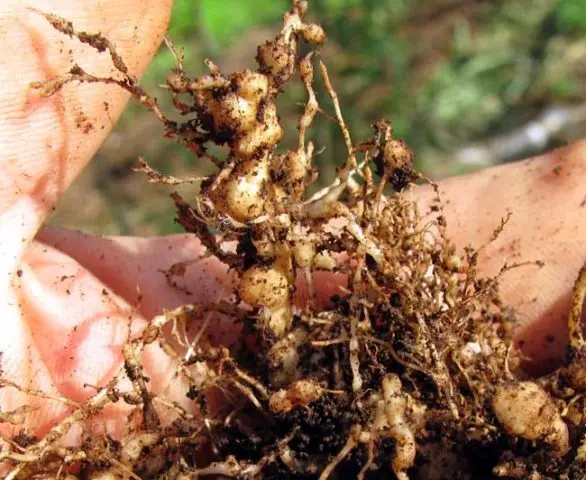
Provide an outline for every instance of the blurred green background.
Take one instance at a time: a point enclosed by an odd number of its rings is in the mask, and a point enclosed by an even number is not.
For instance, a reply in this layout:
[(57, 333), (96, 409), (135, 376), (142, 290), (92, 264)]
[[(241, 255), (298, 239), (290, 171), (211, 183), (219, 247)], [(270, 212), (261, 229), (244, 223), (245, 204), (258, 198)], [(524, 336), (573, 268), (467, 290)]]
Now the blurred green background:
[[(395, 135), (404, 138), (414, 150), (419, 168), (435, 179), (529, 156), (586, 135), (586, 2), (580, 0), (310, 0), (310, 18), (324, 25), (329, 37), (319, 56), (327, 65), (355, 142), (370, 137), (372, 121), (383, 116), (393, 121)], [(143, 176), (130, 171), (141, 155), (153, 166), (172, 175), (189, 175), (209, 168), (179, 146), (162, 139), (162, 128), (152, 115), (131, 103), (95, 160), (70, 189), (52, 217), (53, 222), (93, 232), (113, 234), (160, 234), (181, 231), (173, 222), (173, 210), (167, 186), (147, 185)], [(168, 36), (184, 50), (188, 72), (194, 76), (205, 73), (204, 58), (211, 58), (226, 72), (253, 66), (256, 46), (277, 33), (283, 12), (290, 6), (287, 0), (175, 0)], [(311, 132), (312, 140), (322, 152), (316, 159), (323, 171), (322, 182), (331, 177), (336, 165), (343, 161), (345, 148), (335, 123), (321, 117)], [(296, 125), (306, 95), (299, 82), (293, 82), (279, 101), (281, 122), (288, 133), (285, 146), (296, 136)], [(175, 63), (168, 49), (162, 48), (143, 79), (144, 86), (158, 97), (167, 110), (172, 109), (164, 91), (158, 87)], [(322, 106), (333, 111), (316, 74)], [(181, 187), (181, 194), (194, 195), (194, 187)]]

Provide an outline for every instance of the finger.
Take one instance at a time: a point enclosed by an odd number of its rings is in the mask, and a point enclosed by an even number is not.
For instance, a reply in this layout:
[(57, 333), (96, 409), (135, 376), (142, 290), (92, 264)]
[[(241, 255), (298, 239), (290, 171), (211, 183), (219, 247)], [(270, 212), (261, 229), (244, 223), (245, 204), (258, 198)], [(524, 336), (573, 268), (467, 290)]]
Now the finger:
[[(187, 303), (213, 303), (231, 296), (236, 288), (235, 272), (231, 272), (217, 258), (204, 256), (204, 247), (195, 236), (190, 234), (146, 238), (134, 237), (112, 237), (96, 236), (63, 228), (49, 226), (43, 228), (36, 237), (38, 241), (48, 244), (73, 258), (130, 303), (135, 303), (139, 291), (141, 296), (141, 313), (148, 319), (166, 309), (171, 309)], [(343, 277), (327, 272), (314, 272), (314, 279), (318, 304), (325, 305), (333, 293), (340, 293), (338, 288), (343, 282)], [(307, 285), (300, 274), (296, 295), (298, 303), (302, 305), (308, 301)], [(180, 275), (169, 277), (168, 273), (173, 265), (185, 264), (185, 272)]]
[[(161, 313), (163, 309), (171, 309), (187, 303), (211, 303), (230, 296), (233, 290), (233, 276), (228, 272), (228, 268), (215, 258), (205, 256), (203, 246), (194, 235), (175, 235), (163, 237), (144, 238), (134, 237), (101, 237), (57, 227), (45, 227), (38, 233), (37, 240), (53, 247), (68, 255), (98, 278), (106, 285), (131, 304), (136, 304), (139, 294), (141, 298), (141, 312), (147, 319)], [(182, 262), (186, 268), (183, 274), (169, 275), (170, 268)]]
[(4, 0), (0, 6), (0, 41), (3, 51), (3, 63), (0, 73), (0, 166), (2, 173), (0, 184), (0, 231), (11, 233), (1, 235), (0, 244), (4, 266), (15, 272), (25, 244), (29, 242), (59, 197), (92, 156), (118, 117), (129, 96), (118, 88), (101, 84), (65, 86), (62, 91), (48, 98), (41, 98), (29, 88), (31, 82), (49, 79), (67, 72), (75, 61), (91, 73), (110, 76), (113, 72), (109, 54), (101, 54), (54, 30), (43, 17), (28, 8), (34, 7), (46, 12), (52, 12), (72, 21), (78, 30), (103, 33), (113, 42), (133, 73), (140, 75), (159, 45), (167, 23), (171, 0), (131, 0), (123, 2), (116, 0), (92, 0), (80, 1), (62, 0), (22, 2), (18, 0)]
[[(23, 386), (81, 403), (95, 394), (97, 388), (105, 386), (118, 372), (122, 362), (122, 346), (127, 340), (131, 330), (137, 333), (146, 323), (133, 306), (118, 296), (71, 258), (46, 245), (33, 243), (27, 250), (19, 276), (18, 303), (28, 322), (4, 325), (2, 342), (6, 348), (3, 352), (3, 377), (15, 381)], [(146, 348), (142, 360), (153, 391), (189, 408), (189, 403), (184, 394), (186, 387), (175, 374), (175, 368), (171, 359), (154, 343)], [(38, 408), (33, 414), (27, 417), (25, 427), (40, 435), (67, 413), (72, 407), (61, 402), (20, 395), (17, 390), (5, 388), (0, 391), (0, 403), (5, 412), (24, 404)], [(117, 434), (130, 409), (119, 401), (107, 414), (96, 419), (97, 424), (105, 423), (108, 433)]]
[[(578, 272), (586, 260), (586, 168), (586, 140), (536, 158), (445, 181), (440, 184), (441, 194), (445, 203), (449, 234), (461, 248), (469, 244), (477, 246), (485, 242), (509, 211), (513, 214), (500, 236), (485, 249), (480, 258), (480, 270), (483, 275), (495, 275), (505, 262), (512, 263), (539, 260), (544, 262), (543, 268), (528, 266), (512, 270), (502, 277), (501, 290), (505, 303), (516, 308), (520, 322), (519, 339), (525, 343), (524, 352), (534, 357), (560, 358), (566, 343), (565, 324), (570, 302), (570, 292)], [(427, 203), (433, 195), (428, 191), (422, 196)]]

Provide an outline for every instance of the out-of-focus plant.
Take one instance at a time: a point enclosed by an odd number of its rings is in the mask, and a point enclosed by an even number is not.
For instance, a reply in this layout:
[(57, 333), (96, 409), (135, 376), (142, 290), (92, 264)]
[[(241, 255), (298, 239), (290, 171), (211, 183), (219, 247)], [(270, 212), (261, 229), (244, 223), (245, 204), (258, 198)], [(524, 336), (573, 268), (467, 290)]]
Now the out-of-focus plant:
[[(489, 137), (502, 135), (532, 120), (551, 105), (571, 106), (584, 103), (586, 94), (586, 11), (583, 0), (312, 0), (312, 16), (328, 30), (329, 39), (324, 48), (329, 60), (330, 73), (344, 109), (347, 122), (356, 140), (370, 136), (370, 123), (381, 116), (391, 119), (396, 136), (404, 137), (417, 153), (418, 166), (433, 176), (451, 174), (470, 168), (456, 160), (455, 151), (468, 142), (482, 142)], [(168, 36), (184, 51), (186, 68), (193, 76), (204, 72), (203, 58), (209, 57), (230, 69), (229, 60), (236, 58), (244, 38), (278, 22), (288, 0), (175, 0)], [(144, 117), (140, 108), (131, 104), (116, 131), (127, 139), (124, 143), (110, 142), (100, 152), (102, 166), (96, 175), (109, 176), (113, 167), (131, 163), (138, 155), (147, 155), (149, 163), (164, 171), (201, 168), (190, 155), (170, 142), (161, 141), (146, 151), (137, 123)], [(316, 160), (327, 178), (332, 175), (343, 146), (336, 124), (322, 117), (316, 123), (313, 139), (321, 153)], [(143, 80), (145, 87), (154, 93), (175, 61), (168, 49), (162, 47)], [(285, 105), (305, 102), (303, 88), (292, 85), (287, 93)], [(281, 109), (283, 123), (295, 122), (300, 110), (289, 106)], [(109, 199), (110, 204), (118, 204), (141, 193), (145, 189), (132, 187), (121, 198)], [(151, 211), (137, 216), (136, 222), (151, 223), (158, 216)], [(168, 232), (170, 225), (155, 226), (156, 231)], [(140, 138), (127, 138), (131, 131)], [(135, 182), (124, 177), (121, 182)]]

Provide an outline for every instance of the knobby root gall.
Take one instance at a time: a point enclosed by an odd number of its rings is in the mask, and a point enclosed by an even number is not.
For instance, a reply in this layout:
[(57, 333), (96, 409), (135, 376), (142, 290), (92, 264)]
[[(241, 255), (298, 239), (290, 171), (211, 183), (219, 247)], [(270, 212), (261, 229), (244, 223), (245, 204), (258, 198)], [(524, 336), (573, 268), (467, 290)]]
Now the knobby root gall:
[[(375, 121), (371, 137), (354, 144), (325, 62), (315, 71), (317, 49), (300, 57), (299, 44), (320, 45), (327, 41), (323, 27), (307, 20), (308, 1), (294, 0), (277, 36), (257, 47), (258, 69), (226, 74), (208, 59), (208, 74), (192, 79), (184, 69), (182, 54), (167, 40), (178, 64), (167, 76), (165, 86), (183, 122), (172, 121), (126, 68), (114, 45), (101, 35), (76, 31), (75, 25), (52, 14), (43, 14), (54, 28), (110, 56), (117, 75), (101, 78), (74, 66), (60, 77), (31, 85), (43, 95), (52, 95), (68, 83), (106, 82), (127, 90), (162, 122), (165, 137), (186, 147), (203, 162), (211, 162), (217, 170), (203, 181), (199, 195), (186, 199), (173, 192), (178, 222), (233, 271), (237, 279), (232, 297), (178, 307), (153, 318), (143, 332), (129, 338), (123, 349), (124, 364), (112, 380), (88, 401), (80, 403), (25, 388), (17, 379), (0, 379), (0, 386), (68, 406), (70, 413), (39, 439), (22, 430), (12, 437), (1, 438), (0, 460), (8, 467), (8, 479), (108, 480), (226, 478), (308, 478), (488, 479), (492, 478), (581, 479), (586, 477), (586, 355), (581, 322), (586, 286), (586, 266), (580, 273), (568, 322), (570, 341), (564, 366), (541, 378), (527, 378), (511, 337), (515, 320), (498, 295), (499, 278), (513, 266), (505, 265), (495, 278), (477, 276), (477, 256), (485, 245), (459, 255), (446, 233), (446, 219), (439, 194), (430, 212), (421, 212), (408, 193), (414, 182), (427, 180), (413, 168), (413, 151), (394, 134), (390, 121)], [(322, 113), (339, 124), (347, 152), (334, 181), (310, 196), (308, 189), (320, 175), (312, 160), (319, 147), (309, 140), (312, 124)], [(153, 392), (143, 366), (143, 349), (156, 342), (170, 359), (190, 406)], [(295, 80), (307, 90), (307, 102), (299, 116), (299, 143), (289, 152), (279, 144), (284, 134), (278, 115), (275, 98)], [(114, 403), (127, 403), (133, 410), (121, 439), (84, 430), (84, 422)], [(159, 173), (142, 160), (139, 169), (149, 181), (172, 185), (203, 180), (199, 177), (177, 178)], [(230, 346), (218, 344), (210, 335), (221, 322), (234, 322), (241, 334)], [(20, 426), (32, 412), (24, 405), (0, 413), (0, 422)], [(328, 114), (320, 105), (314, 84), (321, 81), (335, 109)], [(66, 446), (59, 441), (75, 427), (84, 432), (82, 445)], [(207, 153), (208, 145), (223, 147), (220, 158)], [(324, 302), (324, 274), (334, 286)], [(506, 217), (486, 242), (493, 241), (506, 226)]]
[(568, 428), (555, 404), (546, 391), (535, 383), (526, 381), (501, 384), (497, 387), (492, 399), (492, 406), (497, 419), (506, 432), (512, 435), (532, 441), (540, 440), (549, 444), (561, 454), (566, 454), (569, 448)]

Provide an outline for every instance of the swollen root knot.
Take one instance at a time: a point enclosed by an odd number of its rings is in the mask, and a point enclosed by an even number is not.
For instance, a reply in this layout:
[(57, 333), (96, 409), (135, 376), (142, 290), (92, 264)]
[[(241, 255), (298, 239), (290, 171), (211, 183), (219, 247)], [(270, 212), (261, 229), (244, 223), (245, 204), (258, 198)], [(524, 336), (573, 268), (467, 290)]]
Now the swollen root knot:
[(546, 391), (535, 383), (531, 382), (515, 382), (500, 385), (496, 390), (492, 400), (492, 407), (499, 422), (509, 434), (529, 440), (541, 440), (552, 446), (560, 455), (564, 455), (569, 449), (569, 437), (568, 428), (555, 404)]
[[(133, 325), (121, 352), (125, 362), (112, 381), (83, 403), (32, 389), (0, 376), (0, 389), (15, 389), (24, 396), (61, 404), (69, 413), (41, 439), (30, 437), (24, 428), (33, 411), (27, 404), (0, 411), (0, 422), (24, 429), (12, 438), (0, 438), (0, 458), (11, 470), (8, 480), (152, 480), (297, 478), (301, 479), (380, 478), (513, 478), (538, 480), (586, 478), (586, 376), (582, 313), (586, 290), (586, 266), (576, 283), (568, 325), (570, 340), (565, 364), (551, 375), (531, 380), (521, 370), (521, 354), (513, 341), (514, 316), (499, 297), (500, 276), (521, 264), (505, 265), (494, 278), (478, 277), (478, 257), (483, 248), (498, 237), (509, 219), (503, 219), (483, 246), (459, 252), (447, 235), (447, 221), (437, 185), (430, 182), (435, 195), (428, 211), (422, 211), (409, 190), (415, 181), (426, 180), (414, 167), (414, 154), (404, 141), (395, 137), (390, 120), (375, 121), (370, 137), (354, 143), (326, 66), (312, 49), (327, 40), (323, 27), (307, 20), (308, 1), (294, 0), (277, 35), (257, 48), (258, 69), (227, 73), (207, 59), (207, 74), (192, 79), (184, 67), (182, 54), (165, 39), (177, 62), (163, 86), (172, 97), (176, 121), (169, 118), (129, 71), (112, 43), (102, 35), (78, 32), (72, 23), (51, 14), (43, 15), (55, 29), (109, 56), (115, 71), (112, 77), (97, 77), (75, 65), (60, 77), (32, 84), (41, 94), (52, 95), (68, 83), (108, 83), (122, 87), (162, 122), (165, 137), (179, 143), (215, 169), (209, 175), (178, 178), (158, 172), (142, 160), (138, 169), (152, 183), (201, 185), (197, 194), (188, 200), (173, 192), (177, 222), (202, 243), (205, 253), (170, 266), (164, 277), (184, 295), (191, 287), (174, 281), (190, 268), (200, 268), (204, 257), (214, 257), (232, 273), (228, 293), (158, 314), (140, 333)], [(321, 172), (313, 158), (322, 148), (307, 139), (318, 115), (336, 122), (344, 146), (333, 181), (315, 188)], [(280, 142), (286, 136), (277, 111), (277, 96), (295, 79), (307, 96), (295, 133), (297, 140), (286, 149)], [(86, 429), (85, 422), (119, 401), (130, 410), (123, 439)], [(168, 358), (157, 368), (170, 368), (169, 385), (156, 394), (144, 369), (146, 348), (152, 345)], [(83, 445), (62, 447), (61, 439), (81, 429)], [(231, 345), (222, 345), (218, 339), (220, 330), (230, 332)], [(332, 112), (320, 104), (319, 91), (326, 91)]]

